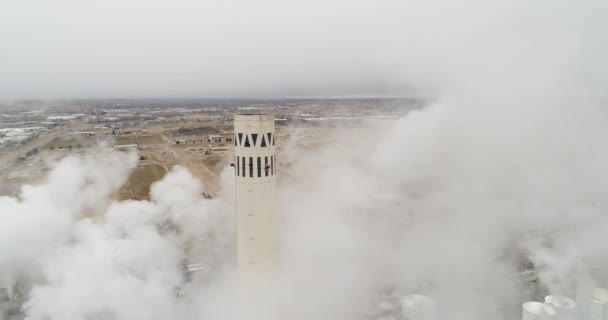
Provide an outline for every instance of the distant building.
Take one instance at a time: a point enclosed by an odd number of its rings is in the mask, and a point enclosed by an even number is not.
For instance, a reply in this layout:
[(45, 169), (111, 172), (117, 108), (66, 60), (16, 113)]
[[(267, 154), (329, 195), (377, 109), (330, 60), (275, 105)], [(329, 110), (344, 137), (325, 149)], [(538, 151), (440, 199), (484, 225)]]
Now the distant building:
[(157, 117), (157, 118), (149, 120), (148, 123), (157, 123), (166, 122), (167, 120), (167, 118), (165, 117)]
[(19, 128), (25, 132), (40, 132), (47, 131), (49, 130), (45, 127), (25, 127), (23, 128)]
[(224, 142), (226, 141), (224, 137), (220, 135), (209, 135), (207, 141), (207, 142), (220, 143)]
[(4, 128), (0, 129), (0, 134), (9, 132), (13, 131), (20, 132), (35, 132), (48, 131), (48, 129), (44, 127), (21, 127), (19, 128)]
[(67, 134), (73, 136), (83, 136), (87, 137), (90, 136), (94, 136), (94, 132), (71, 132)]
[(0, 131), (0, 145), (7, 147), (17, 146), (21, 146), (34, 139), (38, 134), (34, 132), (25, 132), (19, 129), (18, 130), (4, 131)]
[(48, 121), (58, 122), (59, 121), (67, 121), (76, 119), (80, 118), (84, 116), (84, 114), (74, 114), (70, 115), (57, 115), (49, 116), (45, 119)]
[(134, 150), (138, 150), (139, 148), (137, 144), (128, 144), (126, 145), (118, 145), (114, 146), (114, 149), (123, 151)]

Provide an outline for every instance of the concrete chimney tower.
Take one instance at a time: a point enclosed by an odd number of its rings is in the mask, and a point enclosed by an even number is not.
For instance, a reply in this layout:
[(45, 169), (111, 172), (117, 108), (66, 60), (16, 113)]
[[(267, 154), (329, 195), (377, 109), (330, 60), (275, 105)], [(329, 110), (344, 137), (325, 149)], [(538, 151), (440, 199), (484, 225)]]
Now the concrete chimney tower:
[(275, 156), (275, 135), (274, 116), (269, 114), (235, 114), (234, 119), (235, 145), (235, 159), (233, 163), (235, 167), (236, 183), (237, 247), (237, 260), (239, 272), (243, 275), (262, 275), (271, 273), (276, 268), (278, 243), (275, 198), (277, 163)]

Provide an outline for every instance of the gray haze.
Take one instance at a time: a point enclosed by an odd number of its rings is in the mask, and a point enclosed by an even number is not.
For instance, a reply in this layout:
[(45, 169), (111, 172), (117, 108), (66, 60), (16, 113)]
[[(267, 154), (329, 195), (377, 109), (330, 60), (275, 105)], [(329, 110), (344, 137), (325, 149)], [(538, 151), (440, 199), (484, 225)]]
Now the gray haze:
[(381, 95), (401, 93), (404, 84), (399, 77), (399, 71), (394, 69), (395, 53), (403, 50), (405, 41), (399, 37), (404, 6), (385, 1), (381, 3), (374, 1), (303, 1), (299, 2), (230, 0), (226, 1), (113, 0), (93, 2), (72, 0), (44, 1), (5, 2), (0, 13), (1, 28), (0, 99), (94, 97), (210, 97), (344, 95)]
[[(522, 73), (511, 69), (513, 61), (542, 70), (547, 63), (574, 64), (565, 66), (579, 68), (580, 76), (595, 81), (594, 66), (577, 60), (582, 52), (600, 57), (606, 52), (602, 32), (607, 27), (599, 15), (606, 10), (606, 3), (599, 1), (565, 1), (474, 1), (319, 0), (299, 1), (258, 0), (197, 1), (191, 0), (117, 0), (97, 1), (53, 0), (4, 1), (0, 13), (0, 99), (53, 98), (163, 97), (259, 97), (403, 95), (415, 92), (428, 94), (444, 87), (470, 71), (489, 68), (503, 73), (504, 80), (512, 81), (511, 75)], [(488, 76), (473, 72), (470, 76)]]

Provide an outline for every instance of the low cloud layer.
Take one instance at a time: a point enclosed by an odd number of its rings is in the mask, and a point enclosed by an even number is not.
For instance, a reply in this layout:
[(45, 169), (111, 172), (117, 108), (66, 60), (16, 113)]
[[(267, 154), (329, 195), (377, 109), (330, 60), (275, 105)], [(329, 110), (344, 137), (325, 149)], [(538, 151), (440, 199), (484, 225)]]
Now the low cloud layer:
[[(606, 65), (600, 61), (607, 51), (603, 31), (607, 26), (603, 16), (606, 8), (602, 1), (578, 1), (575, 6), (569, 1), (491, 1), (469, 0), (463, 2), (433, 1), (354, 0), (288, 2), (272, 0), (252, 1), (236, 0), (217, 2), (183, 0), (125, 1), (113, 0), (96, 3), (68, 0), (49, 2), (36, 0), (7, 3), (0, 14), (3, 59), (0, 63), (0, 99), (55, 98), (245, 97), (348, 96), (435, 94), (446, 85), (487, 86), (498, 88), (506, 84), (523, 81), (529, 90), (547, 90), (555, 82), (566, 83), (572, 80), (555, 73), (554, 66), (573, 68), (575, 78), (590, 82), (605, 81)], [(528, 72), (543, 76), (543, 81), (528, 83), (532, 78), (522, 76)]]

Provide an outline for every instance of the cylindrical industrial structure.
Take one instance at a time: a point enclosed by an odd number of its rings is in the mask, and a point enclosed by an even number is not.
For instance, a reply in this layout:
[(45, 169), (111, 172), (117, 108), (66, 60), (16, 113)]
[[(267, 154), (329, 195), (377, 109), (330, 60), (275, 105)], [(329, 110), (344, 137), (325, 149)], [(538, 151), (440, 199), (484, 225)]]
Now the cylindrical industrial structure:
[(577, 318), (587, 320), (608, 320), (608, 290), (603, 288), (595, 287), (595, 284), (588, 280), (583, 280), (579, 282), (576, 301)]
[(545, 303), (555, 309), (556, 313), (556, 319), (561, 320), (573, 320), (577, 317), (576, 312), (576, 308), (575, 310), (576, 305), (575, 301), (565, 296), (559, 295), (549, 295), (545, 297)]
[(546, 320), (555, 319), (556, 310), (550, 306), (540, 302), (527, 302), (522, 304), (522, 320)]
[(235, 156), (234, 163), (236, 179), (237, 251), (237, 260), (239, 272), (246, 275), (261, 275), (271, 273), (277, 266), (278, 237), (277, 232), (277, 222), (275, 206), (275, 198), (277, 163), (275, 155), (275, 135), (274, 116), (269, 114), (236, 114), (234, 118), (235, 148)]
[(589, 310), (589, 320), (608, 320), (608, 290), (601, 288), (595, 288), (592, 295)]

